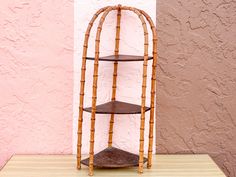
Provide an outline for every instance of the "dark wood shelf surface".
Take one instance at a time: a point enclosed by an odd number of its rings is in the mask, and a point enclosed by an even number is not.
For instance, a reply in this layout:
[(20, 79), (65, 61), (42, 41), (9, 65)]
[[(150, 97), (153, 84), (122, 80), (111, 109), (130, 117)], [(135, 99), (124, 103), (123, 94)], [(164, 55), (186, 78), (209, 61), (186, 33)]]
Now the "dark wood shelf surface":
[[(99, 114), (140, 114), (141, 112), (141, 106), (129, 103), (118, 101), (112, 101), (99, 105), (96, 106), (96, 113)], [(92, 112), (92, 108), (90, 107), (86, 108), (84, 108), (84, 111), (88, 112)], [(145, 112), (150, 110), (150, 108), (149, 107), (145, 107)]]
[[(118, 61), (123, 62), (138, 61), (144, 61), (144, 56), (127, 55), (122, 55), (123, 54), (119, 55), (113, 55), (101, 57), (100, 56), (99, 61)], [(92, 57), (86, 57), (87, 60), (93, 60), (96, 58)], [(149, 56), (148, 59), (149, 60), (153, 59), (153, 57)]]
[[(135, 154), (113, 147), (109, 147), (94, 155), (94, 165), (92, 165), (96, 168), (118, 168), (129, 167), (138, 166), (139, 164), (139, 156)], [(87, 166), (89, 165), (89, 158), (82, 160), (81, 163)], [(148, 159), (144, 157), (144, 164), (147, 160)]]

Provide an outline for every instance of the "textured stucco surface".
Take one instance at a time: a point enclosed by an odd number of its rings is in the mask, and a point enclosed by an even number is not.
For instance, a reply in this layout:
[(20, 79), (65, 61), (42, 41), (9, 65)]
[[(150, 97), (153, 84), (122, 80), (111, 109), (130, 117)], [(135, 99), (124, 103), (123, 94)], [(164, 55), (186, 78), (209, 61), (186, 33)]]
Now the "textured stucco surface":
[(232, 177), (236, 176), (236, 1), (232, 0), (157, 0), (157, 22), (159, 38), (159, 54), (157, 100), (158, 109), (157, 114), (158, 121), (157, 148), (157, 153), (209, 153), (211, 156), (228, 176)]
[[(78, 109), (79, 101), (79, 86), (81, 62), (84, 36), (88, 23), (96, 11), (104, 6), (121, 4), (124, 5), (135, 6), (148, 12), (155, 22), (156, 16), (156, 0), (112, 0), (108, 1), (86, 0), (78, 0), (75, 8), (75, 39), (79, 39), (75, 45), (76, 57), (75, 55), (74, 76), (75, 81), (74, 96), (74, 142), (74, 152), (76, 152), (77, 132)], [(118, 67), (117, 100), (122, 101), (126, 101), (132, 103), (141, 104), (142, 67), (143, 62), (119, 62)], [(140, 114), (135, 115), (115, 115), (114, 132), (114, 146), (133, 152), (138, 153), (139, 147)], [(143, 55), (143, 31), (141, 23), (137, 15), (130, 12), (124, 11), (121, 17), (121, 29), (120, 54)], [(97, 103), (100, 104), (111, 100), (112, 86), (113, 64), (112, 62), (99, 62), (98, 90)], [(112, 11), (108, 16), (104, 23), (101, 38), (100, 56), (102, 56), (114, 54), (116, 21), (116, 12)], [(103, 149), (107, 146), (108, 136), (108, 131), (110, 115), (105, 115), (97, 114), (96, 117), (95, 140), (95, 151), (97, 152)], [(93, 71), (93, 61), (87, 61), (85, 97), (85, 106), (91, 106), (92, 85)], [(89, 150), (90, 113), (84, 112), (82, 152), (87, 154)], [(94, 56), (94, 44), (96, 32), (97, 22), (96, 22), (91, 33), (90, 38), (88, 52), (88, 56)], [(145, 151), (147, 154), (149, 112), (146, 113), (145, 140)], [(147, 92), (147, 99), (146, 104), (150, 106), (150, 83), (149, 81)], [(148, 68), (148, 79), (150, 82), (151, 67)], [(150, 46), (149, 54), (153, 53)], [(151, 66), (151, 62), (147, 63)], [(152, 42), (150, 38), (150, 44)]]
[(73, 2), (66, 0), (55, 1), (53, 0), (39, 0), (35, 1), (27, 0), (12, 0), (10, 1), (1, 1), (0, 6), (0, 92), (1, 96), (0, 103), (0, 168), (9, 157), (13, 154), (32, 154), (43, 153), (45, 154), (72, 153), (72, 114), (73, 78)]

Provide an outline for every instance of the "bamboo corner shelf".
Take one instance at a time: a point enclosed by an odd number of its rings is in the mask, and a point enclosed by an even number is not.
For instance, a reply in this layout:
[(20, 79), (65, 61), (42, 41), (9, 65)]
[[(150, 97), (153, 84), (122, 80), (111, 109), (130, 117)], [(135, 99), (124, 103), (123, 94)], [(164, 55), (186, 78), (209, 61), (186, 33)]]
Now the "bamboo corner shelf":
[[(138, 172), (143, 173), (143, 164), (147, 161), (147, 168), (151, 168), (152, 164), (153, 135), (154, 119), (155, 88), (156, 82), (157, 49), (157, 38), (156, 29), (152, 20), (148, 14), (142, 10), (132, 7), (118, 5), (116, 6), (111, 6), (105, 7), (97, 11), (90, 21), (86, 31), (83, 49), (82, 65), (81, 70), (80, 93), (79, 115), (78, 122), (78, 134), (77, 157), (77, 168), (81, 170), (81, 163), (89, 167), (89, 175), (93, 175), (94, 168), (116, 168), (138, 166)], [(142, 89), (141, 100), (141, 105), (137, 105), (116, 100), (116, 90), (118, 70), (118, 62), (134, 62), (137, 61), (143, 61)], [(115, 114), (141, 114), (140, 123), (140, 138), (139, 155), (133, 154), (129, 152), (116, 148), (112, 146), (113, 131), (113, 127), (115, 116)], [(140, 20), (144, 31), (144, 56), (139, 56), (127, 55), (119, 54), (121, 12), (125, 10), (136, 14)], [(100, 61), (106, 61), (113, 62), (114, 69), (113, 73), (112, 94), (111, 101), (100, 105), (96, 105), (97, 97), (98, 66), (98, 65)], [(117, 20), (114, 55), (100, 57), (99, 54), (100, 38), (103, 24), (109, 12), (113, 11), (117, 10)], [(108, 147), (97, 154), (94, 154), (95, 132), (95, 122), (96, 114), (111, 114), (108, 136)], [(91, 114), (90, 143), (90, 149), (89, 158), (81, 160), (82, 134), (83, 111), (90, 112)], [(86, 70), (86, 60), (93, 60), (94, 62), (92, 101), (91, 107), (84, 108), (85, 75)], [(100, 14), (101, 16), (97, 29), (95, 45), (95, 57), (87, 57), (88, 43), (90, 34), (93, 24)], [(151, 96), (150, 107), (146, 107), (145, 103), (146, 99), (147, 75), (147, 70), (148, 60), (152, 60), (151, 87)], [(149, 132), (149, 141), (147, 157), (144, 157), (144, 137), (145, 115), (145, 111), (150, 111)], [(153, 46), (152, 56), (148, 56), (148, 47), (149, 43), (147, 26), (146, 21), (152, 30)]]

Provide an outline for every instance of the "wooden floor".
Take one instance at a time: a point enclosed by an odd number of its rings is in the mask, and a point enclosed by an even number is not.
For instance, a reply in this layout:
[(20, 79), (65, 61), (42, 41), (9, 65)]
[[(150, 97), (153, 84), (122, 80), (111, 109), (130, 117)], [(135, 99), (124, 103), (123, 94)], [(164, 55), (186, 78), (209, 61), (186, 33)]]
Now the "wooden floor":
[[(226, 177), (224, 175), (213, 161), (208, 155), (154, 155), (153, 159), (154, 163), (152, 169), (145, 169), (143, 174), (139, 175), (137, 172), (137, 168), (119, 169), (108, 170), (102, 169), (97, 169), (93, 172), (95, 177), (124, 177), (122, 176), (131, 177), (135, 176), (150, 177), (204, 177)], [(88, 168), (84, 165), (80, 171), (76, 169), (76, 160), (75, 156), (71, 155), (17, 155), (12, 157), (6, 165), (0, 172), (0, 177), (83, 177), (88, 176)]]

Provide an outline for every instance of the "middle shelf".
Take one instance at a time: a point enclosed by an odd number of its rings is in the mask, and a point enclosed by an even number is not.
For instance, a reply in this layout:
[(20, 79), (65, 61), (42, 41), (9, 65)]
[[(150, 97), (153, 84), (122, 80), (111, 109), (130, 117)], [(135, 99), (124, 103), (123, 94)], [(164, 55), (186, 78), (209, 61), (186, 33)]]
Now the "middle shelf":
[[(141, 112), (141, 106), (139, 105), (129, 103), (118, 101), (109, 101), (109, 102), (102, 104), (96, 106), (96, 113), (99, 114), (140, 114)], [(92, 107), (87, 107), (89, 108), (84, 108), (84, 111), (88, 112), (92, 112)], [(145, 107), (145, 112), (150, 110), (150, 107)]]
[[(112, 55), (101, 57), (99, 57), (99, 61), (112, 61), (112, 62), (116, 61), (125, 62), (140, 61), (144, 61), (144, 56), (128, 55), (124, 55), (121, 54), (117, 55)], [(95, 60), (95, 58), (93, 57), (86, 57), (87, 60)], [(148, 56), (148, 60), (154, 59), (153, 58), (152, 56)]]

